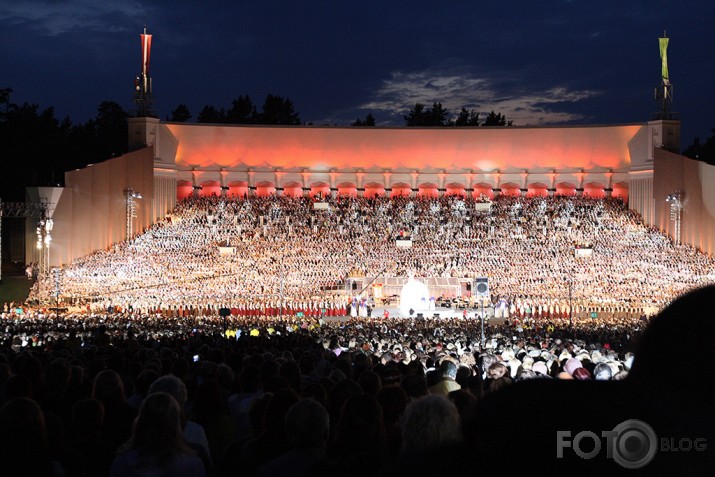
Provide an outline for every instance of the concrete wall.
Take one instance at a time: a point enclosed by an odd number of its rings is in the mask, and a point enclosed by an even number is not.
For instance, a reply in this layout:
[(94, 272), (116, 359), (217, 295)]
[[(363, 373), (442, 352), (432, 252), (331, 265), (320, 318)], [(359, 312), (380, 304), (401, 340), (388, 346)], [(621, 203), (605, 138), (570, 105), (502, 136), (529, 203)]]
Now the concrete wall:
[(653, 184), (653, 198), (655, 206), (655, 226), (672, 237), (674, 233), (674, 223), (670, 215), (670, 204), (666, 201), (666, 197), (677, 192), (681, 192), (683, 205), (681, 224), (681, 241), (692, 245), (712, 257), (715, 250), (715, 166), (714, 166), (657, 148), (654, 155), (655, 166)]
[[(65, 188), (55, 208), (53, 217), (54, 225), (50, 255), (50, 266), (57, 266), (100, 249), (106, 249), (115, 243), (126, 239), (126, 191), (129, 187), (144, 197), (136, 200), (136, 217), (134, 221), (134, 230), (137, 234), (154, 222), (152, 210), (154, 179), (153, 151), (150, 147), (131, 153), (77, 170), (65, 173)], [(31, 237), (29, 243), (33, 243)]]
[(628, 146), (647, 125), (521, 128), (517, 127), (477, 128), (363, 128), (229, 126), (163, 123), (157, 126), (157, 140), (171, 142), (170, 148), (160, 145), (162, 163), (175, 163), (179, 168), (216, 169), (248, 168), (323, 171), (360, 169), (367, 171), (390, 169), (407, 171), (474, 170), (489, 172), (496, 170), (545, 170), (566, 168), (627, 170), (631, 164), (631, 152)]

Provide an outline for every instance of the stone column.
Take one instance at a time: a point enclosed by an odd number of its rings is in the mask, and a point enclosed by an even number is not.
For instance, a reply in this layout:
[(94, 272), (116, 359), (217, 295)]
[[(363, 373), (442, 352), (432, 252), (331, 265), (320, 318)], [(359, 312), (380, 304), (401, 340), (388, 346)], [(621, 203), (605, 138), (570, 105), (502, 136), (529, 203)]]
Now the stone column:
[(612, 170), (608, 170), (610, 171), (606, 173), (608, 180), (607, 186), (604, 190), (605, 194), (606, 197), (610, 198), (612, 195), (613, 190), (612, 187), (612, 180), (613, 174)]
[(501, 191), (500, 185), (501, 175), (502, 175), (499, 170), (497, 170), (492, 173), (494, 180), (494, 186), (492, 190), (493, 191), (494, 199), (498, 197)]
[(192, 168), (192, 184), (193, 188), (192, 195), (194, 196), (198, 196), (200, 191), (202, 187), (199, 184), (199, 180), (198, 178), (201, 172), (196, 170), (195, 168)]
[(225, 170), (225, 168), (221, 168), (220, 171), (220, 180), (221, 192), (221, 196), (224, 197), (227, 195), (229, 188), (227, 182), (228, 171)]
[(309, 188), (308, 184), (310, 173), (305, 169), (304, 168), (301, 172), (302, 180), (302, 188), (303, 194), (304, 196), (309, 194)]
[(445, 170), (441, 170), (438, 174), (438, 196), (442, 197), (445, 193), (445, 187), (446, 177), (447, 175)]
[(361, 170), (359, 170), (355, 172), (356, 180), (356, 184), (357, 192), (359, 197), (363, 197), (364, 195), (364, 187), (363, 183), (364, 177), (364, 172)]
[(337, 172), (335, 169), (331, 169), (329, 173), (330, 181), (330, 195), (333, 199), (337, 194), (337, 188), (336, 184)]
[(386, 195), (389, 197), (391, 189), (390, 179), (392, 174), (390, 170), (385, 170), (384, 172), (383, 170), (384, 186), (386, 193)]
[(256, 193), (255, 184), (255, 172), (254, 170), (249, 168), (247, 171), (247, 175), (248, 193), (249, 196), (254, 195), (255, 197)]
[(581, 170), (581, 171), (577, 173), (578, 179), (579, 177), (579, 182), (578, 186), (576, 190), (577, 194), (578, 197), (582, 197), (584, 192), (583, 186), (584, 178), (585, 175), (583, 170)]
[(275, 178), (275, 185), (276, 195), (279, 196), (283, 195), (283, 183), (282, 178), (285, 173), (280, 170), (281, 169), (276, 168), (274, 172)]

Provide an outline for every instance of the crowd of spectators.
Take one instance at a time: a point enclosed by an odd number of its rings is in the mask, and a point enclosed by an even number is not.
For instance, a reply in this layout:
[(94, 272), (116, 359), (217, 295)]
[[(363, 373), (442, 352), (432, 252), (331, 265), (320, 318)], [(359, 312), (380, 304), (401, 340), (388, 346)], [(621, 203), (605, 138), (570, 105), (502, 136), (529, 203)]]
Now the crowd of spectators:
[(514, 382), (532, 379), (623, 379), (634, 360), (631, 350), (647, 323), (606, 321), (597, 326), (585, 321), (572, 328), (563, 319), (530, 326), (513, 323), (487, 327), (488, 340), (481, 346), (477, 321), (459, 319), (356, 319), (342, 323), (309, 318), (227, 317), (163, 317), (123, 313), (114, 315), (7, 313), (1, 319), (0, 364), (0, 419), (41, 421), (27, 438), (39, 439), (30, 452), (25, 441), (16, 439), (19, 424), (2, 428), (3, 459), (17, 475), (33, 475), (27, 460), (28, 452), (38, 459), (38, 475), (147, 475), (148, 469), (167, 469), (173, 475), (283, 475), (372, 474), (426, 448), (463, 442), (462, 418), (471, 414), (482, 397)]
[[(458, 198), (329, 198), (330, 211), (313, 211), (311, 200), (285, 197), (234, 199), (196, 197), (184, 202), (166, 219), (135, 239), (84, 258), (62, 268), (63, 295), (84, 305), (71, 313), (49, 308), (7, 306), (0, 316), (0, 459), (3, 475), (96, 476), (142, 475), (217, 476), (426, 475), (450, 469), (497, 470), (512, 463), (553, 462), (555, 432), (570, 421), (573, 430), (609, 430), (621, 420), (636, 416), (677, 435), (713, 439), (712, 367), (698, 368), (712, 348), (712, 320), (701, 319), (715, 304), (713, 286), (667, 304), (684, 291), (712, 282), (714, 261), (649, 229), (619, 201), (583, 198), (498, 198), (485, 215), (474, 211), (472, 201)], [(351, 296), (323, 293), (357, 270), (369, 277), (377, 273), (472, 277), (488, 274), (494, 295), (515, 309), (506, 321), (487, 323), (483, 342), (480, 320), (461, 318), (356, 318), (332, 321), (314, 313), (274, 313), (278, 306), (287, 310), (346, 309)], [(613, 310), (597, 320), (570, 314), (559, 283), (572, 279), (578, 306)], [(412, 249), (395, 248), (394, 238), (406, 230), (414, 242)], [(39, 281), (32, 298), (46, 303), (51, 283)], [(574, 244), (587, 244), (594, 249), (591, 259), (575, 259)], [(605, 453), (588, 468), (615, 465)], [(661, 457), (657, 469), (683, 470)], [(642, 311), (669, 306), (651, 321)], [(711, 465), (712, 458), (695, 455), (695, 466)], [(221, 306), (239, 310), (224, 317), (217, 312)], [(220, 255), (219, 247), (235, 248), (235, 254)], [(561, 464), (578, 467), (584, 463), (575, 458)], [(511, 449), (513, 441), (532, 446)]]
[[(485, 427), (479, 423), (481, 406), (507, 390), (531, 382), (626, 383), (652, 322), (639, 319), (564, 320), (529, 320), (487, 324), (485, 342), (480, 342), (480, 322), (463, 318), (411, 320), (396, 318), (358, 318), (344, 322), (305, 317), (165, 317), (132, 313), (98, 314), (11, 313), (2, 315), (0, 345), (0, 457), (7, 475), (179, 475), (240, 476), (263, 475), (394, 475), (411, 468), (413, 476), (447, 459), (454, 465), (467, 465), (480, 454), (482, 467), (490, 462), (482, 450)], [(608, 388), (607, 396), (626, 398), (622, 388)], [(679, 370), (662, 366), (659, 372), (679, 374)], [(689, 332), (700, 337), (696, 327), (686, 322)], [(672, 351), (664, 348), (662, 360)]]
[[(505, 314), (553, 318), (592, 311), (627, 317), (653, 314), (683, 292), (715, 281), (715, 261), (687, 245), (676, 245), (665, 235), (649, 227), (619, 199), (579, 197), (525, 197), (499, 196), (484, 213), (475, 209), (476, 199), (456, 196), (383, 198), (329, 197), (327, 210), (313, 208), (315, 198), (278, 196), (238, 198), (214, 197), (188, 197), (165, 219), (137, 237), (63, 266), (58, 281), (52, 273), (37, 282), (29, 298), (45, 304), (59, 299), (66, 304), (84, 304), (93, 312), (111, 307), (177, 315), (199, 315), (225, 307), (240, 315), (316, 314), (325, 310), (327, 315), (343, 315), (354, 297), (344, 287), (349, 275), (375, 276), (457, 277), (464, 278), (489, 276), (493, 304), (501, 303)], [(394, 238), (407, 233), (412, 240), (412, 248), (396, 247)], [(577, 256), (576, 247), (589, 246), (589, 256)]]

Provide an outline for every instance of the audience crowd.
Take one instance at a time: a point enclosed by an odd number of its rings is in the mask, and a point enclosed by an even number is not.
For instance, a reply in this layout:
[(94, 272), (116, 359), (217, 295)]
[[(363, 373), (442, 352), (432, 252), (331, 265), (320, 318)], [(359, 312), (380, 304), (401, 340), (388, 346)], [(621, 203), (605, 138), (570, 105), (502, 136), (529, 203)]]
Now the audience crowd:
[[(347, 322), (324, 322), (316, 318), (223, 317), (165, 317), (137, 314), (5, 313), (0, 323), (0, 414), (1, 452), (11, 475), (152, 475), (149, 469), (162, 469), (171, 475), (326, 475), (337, 472), (353, 475), (375, 475), (409, 455), (437, 446), (463, 443), (469, 432), (462, 427), (483, 397), (515, 382), (534, 379), (622, 380), (633, 362), (632, 351), (648, 322), (636, 320), (577, 321), (571, 328), (567, 320), (513, 322), (487, 327), (485, 344), (479, 343), (480, 325), (475, 319), (354, 319)], [(38, 440), (31, 449), (19, 435)]]
[[(598, 430), (635, 416), (655, 424), (659, 431), (713, 440), (712, 368), (700, 363), (711, 349), (712, 320), (701, 320), (701, 310), (715, 306), (713, 286), (677, 299), (680, 294), (714, 281), (714, 261), (648, 228), (619, 201), (607, 199), (499, 197), (485, 214), (475, 211), (474, 201), (457, 198), (328, 198), (329, 210), (313, 210), (311, 199), (282, 197), (235, 199), (197, 196), (181, 203), (167, 219), (136, 238), (62, 267), (59, 298), (51, 279), (39, 279), (30, 297), (43, 307), (6, 305), (0, 317), (0, 458), (3, 476), (323, 476), (433, 475), (444, 470), (497, 471), (513, 465), (544, 462), (556, 469), (626, 470), (604, 453), (599, 460), (556, 460), (553, 440), (564, 424)], [(469, 277), (489, 275), (493, 302), (507, 310), (505, 321), (486, 323), (463, 317), (412, 319), (382, 317), (330, 319), (323, 315), (346, 315), (352, 296), (344, 291), (344, 279), (352, 274)], [(690, 461), (676, 461), (677, 454), (664, 455), (651, 469), (670, 471), (711, 467), (710, 454), (692, 455)], [(413, 239), (412, 249), (394, 247), (397, 235)], [(597, 320), (571, 311), (604, 310)], [(575, 246), (591, 250), (591, 257), (575, 257)], [(570, 282), (573, 298), (568, 301), (562, 284)], [(71, 312), (45, 304), (73, 305)], [(652, 320), (646, 311), (666, 308)]]

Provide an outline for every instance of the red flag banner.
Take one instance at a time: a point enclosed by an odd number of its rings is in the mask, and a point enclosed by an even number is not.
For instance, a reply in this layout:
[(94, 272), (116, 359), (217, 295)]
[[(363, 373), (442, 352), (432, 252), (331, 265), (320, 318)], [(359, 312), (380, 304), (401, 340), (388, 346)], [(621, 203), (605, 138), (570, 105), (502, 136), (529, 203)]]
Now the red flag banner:
[(142, 55), (142, 72), (145, 77), (147, 77), (149, 73), (150, 53), (151, 47), (151, 43), (152, 35), (144, 33), (140, 35), (141, 39)]

